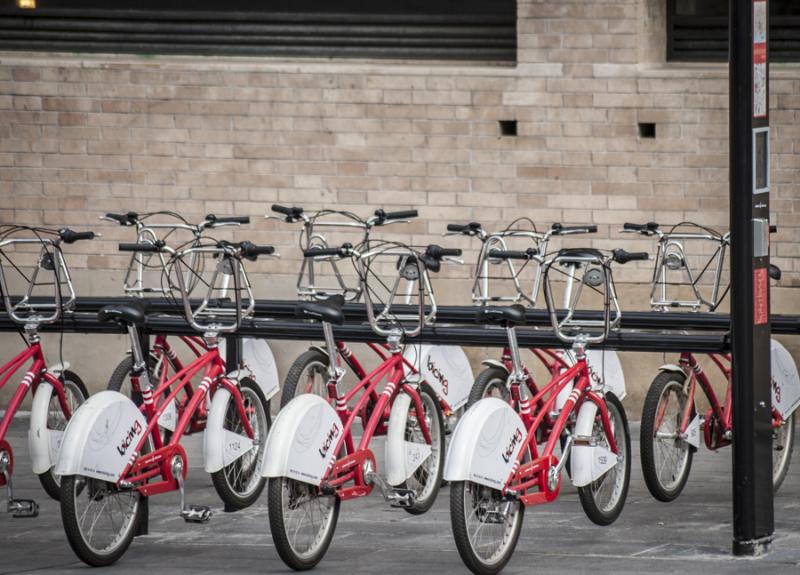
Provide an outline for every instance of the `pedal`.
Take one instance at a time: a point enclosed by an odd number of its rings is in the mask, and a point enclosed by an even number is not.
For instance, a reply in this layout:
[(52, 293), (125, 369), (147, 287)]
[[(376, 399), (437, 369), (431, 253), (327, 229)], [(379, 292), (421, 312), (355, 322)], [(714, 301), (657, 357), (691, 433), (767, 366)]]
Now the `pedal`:
[(389, 502), (391, 507), (402, 508), (411, 508), (415, 503), (415, 498), (416, 496), (413, 490), (405, 489), (395, 488), (389, 493), (384, 495), (385, 499)]
[(188, 523), (206, 523), (212, 518), (212, 511), (209, 506), (195, 505), (186, 505), (181, 511), (181, 517)]
[(29, 499), (9, 499), (7, 505), (7, 511), (15, 518), (36, 518), (39, 514), (39, 505), (35, 500)]
[(413, 490), (400, 488), (396, 488), (388, 484), (384, 478), (372, 471), (368, 471), (364, 476), (366, 481), (376, 485), (384, 498), (392, 507), (405, 508), (413, 507), (416, 501), (416, 496)]
[(207, 523), (210, 519), (212, 515), (211, 508), (207, 506), (195, 505), (187, 505), (185, 501), (185, 494), (183, 472), (183, 459), (179, 456), (174, 456), (171, 462), (171, 469), (173, 476), (176, 480), (179, 493), (180, 516), (188, 523)]

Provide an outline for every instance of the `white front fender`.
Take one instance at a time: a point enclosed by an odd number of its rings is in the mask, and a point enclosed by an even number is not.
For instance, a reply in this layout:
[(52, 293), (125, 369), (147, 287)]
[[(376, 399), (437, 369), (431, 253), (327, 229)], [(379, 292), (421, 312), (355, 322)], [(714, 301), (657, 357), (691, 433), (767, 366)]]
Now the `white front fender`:
[(497, 489), (503, 488), (512, 471), (527, 434), (521, 418), (507, 403), (497, 398), (484, 398), (476, 403), (462, 416), (451, 438), (445, 462), (444, 479), (448, 481), (470, 481)]
[(51, 384), (44, 380), (39, 383), (32, 402), (28, 440), (33, 472), (39, 474), (49, 471), (56, 461), (63, 438), (64, 432), (47, 428), (47, 423), (49, 407), (54, 388)]
[(441, 400), (443, 400), (452, 411), (456, 411), (467, 403), (474, 379), (470, 363), (462, 348), (454, 346), (431, 345), (423, 344), (421, 345), (408, 345), (404, 351), (404, 357), (415, 367)]
[(287, 477), (319, 486), (333, 460), (337, 445), (343, 432), (343, 425), (338, 415), (325, 399), (313, 394), (303, 394), (291, 400), (279, 413), (271, 428), (267, 439), (262, 473), (262, 477)]
[(407, 393), (401, 393), (395, 400), (392, 407), (389, 420), (385, 448), (386, 474), (387, 481), (390, 485), (397, 486), (405, 482), (424, 462), (432, 452), (431, 446), (424, 442), (407, 441), (406, 436), (406, 423), (412, 399)]
[(617, 455), (601, 445), (590, 445), (589, 440), (592, 436), (598, 408), (593, 401), (585, 401), (578, 414), (574, 435), (575, 443), (572, 448), (570, 457), (571, 465), (571, 476), (573, 484), (577, 487), (583, 487), (597, 480), (617, 464)]
[(76, 409), (66, 428), (54, 472), (58, 475), (73, 475), (77, 474), (113, 482), (118, 481), (127, 464), (132, 460), (147, 428), (147, 424), (143, 415), (133, 401), (120, 392), (105, 390), (95, 394)]
[(247, 435), (235, 433), (224, 428), (225, 417), (232, 394), (223, 387), (219, 387), (214, 394), (208, 415), (203, 444), (204, 468), (207, 473), (215, 473), (253, 449), (255, 443)]

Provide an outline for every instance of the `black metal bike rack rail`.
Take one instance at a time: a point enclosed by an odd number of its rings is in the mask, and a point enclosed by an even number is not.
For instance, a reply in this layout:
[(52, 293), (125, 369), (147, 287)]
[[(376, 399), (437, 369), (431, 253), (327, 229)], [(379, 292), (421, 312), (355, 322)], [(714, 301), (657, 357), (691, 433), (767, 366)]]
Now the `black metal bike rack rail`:
[[(727, 332), (730, 328), (730, 315), (721, 313), (681, 312), (623, 311), (621, 326), (622, 330)], [(295, 316), (294, 311), (297, 302), (293, 300), (256, 300), (255, 319), (292, 320)], [(476, 306), (438, 306), (435, 322), (440, 326), (452, 324), (465, 325), (475, 324)], [(76, 300), (74, 310), (75, 314), (95, 314), (104, 306), (122, 303), (131, 299), (123, 297), (83, 297)], [(770, 320), (772, 333), (779, 335), (800, 335), (800, 315), (790, 315), (772, 314)], [(149, 313), (178, 314), (184, 313), (180, 305), (162, 298), (146, 299)], [(344, 308), (345, 319), (349, 323), (362, 323), (368, 321), (364, 304), (346, 304)], [(544, 310), (529, 308), (526, 312), (527, 326), (550, 327), (550, 315)], [(582, 319), (601, 319), (601, 312), (589, 311), (576, 311), (576, 317)], [(408, 313), (417, 310), (416, 306), (393, 306), (399, 312)], [(0, 321), (4, 318), (0, 302)], [(0, 330), (6, 330), (0, 322)], [(524, 327), (519, 332), (527, 331)]]

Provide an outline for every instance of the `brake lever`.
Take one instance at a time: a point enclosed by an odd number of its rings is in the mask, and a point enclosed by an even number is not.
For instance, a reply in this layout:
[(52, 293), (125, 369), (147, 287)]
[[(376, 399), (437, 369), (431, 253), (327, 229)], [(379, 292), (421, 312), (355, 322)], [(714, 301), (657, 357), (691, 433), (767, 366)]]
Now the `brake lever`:
[(442, 261), (445, 262), (455, 265), (463, 265), (465, 264), (465, 260), (451, 256), (446, 256), (442, 258)]

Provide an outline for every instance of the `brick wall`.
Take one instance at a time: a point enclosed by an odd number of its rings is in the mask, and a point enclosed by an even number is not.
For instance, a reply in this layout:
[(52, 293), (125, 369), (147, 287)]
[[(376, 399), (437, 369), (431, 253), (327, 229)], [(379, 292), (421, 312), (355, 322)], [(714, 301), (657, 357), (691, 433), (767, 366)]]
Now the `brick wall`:
[[(418, 63), (288, 61), (251, 59), (108, 56), (2, 53), (0, 61), (0, 221), (102, 228), (103, 240), (69, 248), (76, 279), (85, 295), (118, 292), (126, 258), (115, 253), (117, 241), (131, 239), (126, 231), (96, 221), (102, 211), (171, 209), (195, 219), (208, 212), (257, 216), (245, 235), (254, 241), (278, 245), (283, 259), (257, 263), (258, 295), (290, 297), (299, 263), (295, 228), (258, 219), (273, 202), (348, 209), (368, 215), (370, 207), (420, 208), (420, 219), (392, 233), (419, 243), (439, 240), (447, 222), (477, 220), (494, 229), (523, 214), (546, 226), (553, 221), (599, 224), (594, 246), (650, 250), (653, 243), (617, 233), (623, 222), (654, 220), (671, 223), (688, 219), (723, 229), (727, 227), (727, 67), (720, 65), (666, 65), (663, 0), (519, 0), (518, 63), (515, 67)], [(771, 71), (773, 217), (781, 231), (773, 241), (773, 261), (785, 270), (773, 300), (775, 311), (798, 312), (800, 277), (800, 154), (800, 65), (774, 64)], [(646, 309), (649, 265), (631, 265), (617, 275), (626, 309)], [(443, 303), (467, 301), (470, 267), (445, 269), (457, 288), (439, 291)], [(517, 137), (500, 137), (499, 120), (518, 120)], [(656, 123), (657, 138), (643, 139), (638, 136), (638, 122)], [(465, 239), (453, 239), (473, 260), (478, 246)], [(629, 366), (642, 361), (642, 355), (624, 359)], [(283, 365), (297, 347), (287, 346)], [(644, 383), (633, 389), (634, 403)]]

